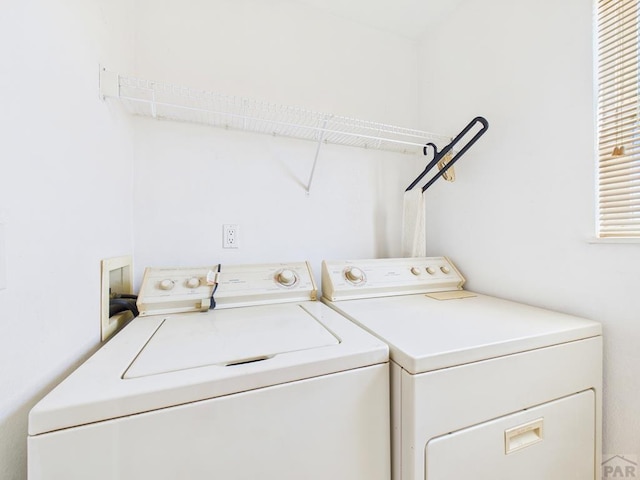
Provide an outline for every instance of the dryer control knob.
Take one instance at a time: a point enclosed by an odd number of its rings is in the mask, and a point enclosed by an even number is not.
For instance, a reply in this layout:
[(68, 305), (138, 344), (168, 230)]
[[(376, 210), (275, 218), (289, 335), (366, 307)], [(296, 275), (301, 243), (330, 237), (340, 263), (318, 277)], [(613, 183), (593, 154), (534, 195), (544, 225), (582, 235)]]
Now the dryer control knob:
[(410, 270), (412, 274), (416, 276), (420, 275), (421, 272), (419, 268), (414, 266), (413, 268), (412, 266)]
[(432, 267), (427, 267), (426, 269), (427, 273), (429, 273), (431, 275), (435, 274), (435, 269)]
[(174, 287), (175, 283), (174, 281), (169, 279), (164, 279), (166, 280), (162, 280), (159, 285), (159, 288), (163, 290), (170, 290)]
[(192, 289), (196, 288), (200, 285), (200, 281), (199, 278), (195, 277), (191, 277), (186, 281), (186, 285), (187, 287)]
[(450, 273), (450, 269), (446, 266), (441, 266), (440, 269), (444, 274), (448, 274)]
[(345, 276), (348, 281), (355, 284), (363, 282), (365, 278), (364, 273), (362, 270), (356, 267), (349, 267), (345, 272)]
[(292, 286), (297, 280), (296, 273), (289, 269), (285, 269), (277, 274), (276, 279), (278, 283), (284, 286)]

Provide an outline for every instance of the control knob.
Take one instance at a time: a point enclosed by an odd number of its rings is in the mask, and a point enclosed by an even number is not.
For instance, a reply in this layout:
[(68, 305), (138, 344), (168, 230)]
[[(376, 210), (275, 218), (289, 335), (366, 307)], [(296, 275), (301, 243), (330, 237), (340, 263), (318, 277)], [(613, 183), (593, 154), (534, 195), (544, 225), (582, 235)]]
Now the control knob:
[(420, 275), (421, 272), (419, 268), (414, 266), (413, 268), (412, 266), (410, 270), (412, 274), (416, 276)]
[(362, 283), (365, 279), (364, 272), (360, 268), (356, 267), (350, 267), (345, 270), (344, 274), (346, 279), (353, 284), (357, 284)]
[(278, 283), (284, 286), (291, 286), (295, 284), (297, 280), (296, 273), (289, 269), (284, 269), (277, 274), (276, 279)]
[(199, 278), (195, 277), (191, 277), (186, 281), (186, 285), (187, 287), (192, 289), (196, 288), (200, 285), (200, 281)]
[(169, 279), (165, 279), (160, 282), (159, 287), (162, 290), (170, 290), (174, 288), (175, 283), (173, 280)]

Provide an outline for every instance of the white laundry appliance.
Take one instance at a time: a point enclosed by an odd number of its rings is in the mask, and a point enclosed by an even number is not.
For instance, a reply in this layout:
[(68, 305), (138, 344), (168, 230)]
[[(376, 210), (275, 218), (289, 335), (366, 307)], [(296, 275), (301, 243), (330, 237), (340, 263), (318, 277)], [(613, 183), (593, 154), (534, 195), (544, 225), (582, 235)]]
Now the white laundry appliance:
[(29, 415), (28, 480), (199, 480), (207, 479), (236, 480), (388, 480), (390, 475), (389, 365), (387, 345), (315, 299), (317, 292), (309, 264), (300, 263), (192, 268), (147, 268), (137, 302), (141, 313), (33, 408)]
[(446, 257), (428, 258), (389, 259), (322, 262), (322, 284), (324, 301), (362, 327), (389, 344), (391, 359), (392, 425), (392, 479), (397, 480), (445, 480), (456, 479), (493, 480), (592, 480), (598, 478), (601, 454), (602, 342), (600, 323), (463, 290), (464, 278)]

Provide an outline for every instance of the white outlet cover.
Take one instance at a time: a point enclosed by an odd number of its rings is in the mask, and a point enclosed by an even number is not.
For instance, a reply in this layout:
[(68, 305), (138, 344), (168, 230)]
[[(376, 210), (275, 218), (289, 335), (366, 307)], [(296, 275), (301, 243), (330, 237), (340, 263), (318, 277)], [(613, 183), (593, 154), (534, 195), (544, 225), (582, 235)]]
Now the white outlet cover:
[(228, 248), (235, 249), (239, 248), (239, 226), (236, 224), (223, 224), (223, 248)]

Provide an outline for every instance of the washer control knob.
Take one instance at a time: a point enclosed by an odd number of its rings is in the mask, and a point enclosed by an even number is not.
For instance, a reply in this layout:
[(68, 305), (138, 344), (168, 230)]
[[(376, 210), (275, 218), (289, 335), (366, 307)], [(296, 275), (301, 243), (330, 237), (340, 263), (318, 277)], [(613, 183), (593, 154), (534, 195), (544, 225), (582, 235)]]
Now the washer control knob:
[(290, 286), (294, 285), (297, 279), (295, 272), (289, 269), (284, 269), (278, 273), (276, 279), (278, 283), (284, 286)]
[(420, 275), (421, 272), (419, 268), (414, 266), (413, 268), (412, 266), (410, 270), (412, 274), (416, 276)]
[(186, 282), (186, 286), (189, 288), (193, 289), (198, 287), (199, 285), (200, 287), (200, 279), (196, 277), (190, 277)]
[(169, 279), (165, 279), (160, 282), (159, 287), (162, 290), (170, 290), (174, 288), (175, 283), (173, 280)]
[(426, 270), (428, 274), (433, 275), (435, 274), (435, 269), (432, 267), (427, 267)]
[(345, 272), (345, 276), (348, 281), (355, 284), (363, 282), (365, 278), (364, 273), (360, 268), (354, 267), (349, 267)]
[(440, 269), (444, 274), (449, 274), (450, 272), (450, 271), (449, 267), (445, 266), (441, 266)]

